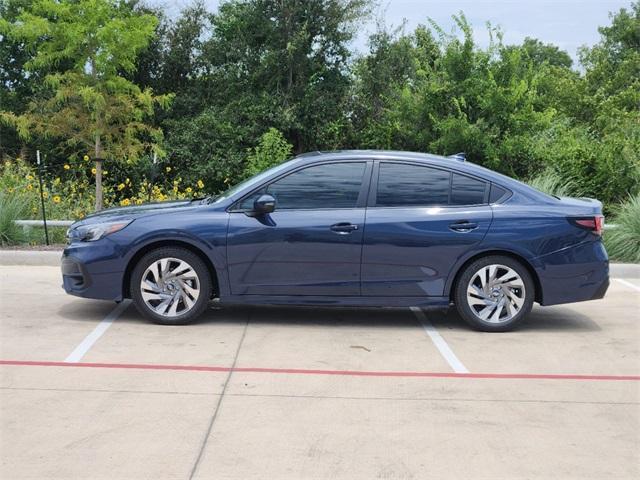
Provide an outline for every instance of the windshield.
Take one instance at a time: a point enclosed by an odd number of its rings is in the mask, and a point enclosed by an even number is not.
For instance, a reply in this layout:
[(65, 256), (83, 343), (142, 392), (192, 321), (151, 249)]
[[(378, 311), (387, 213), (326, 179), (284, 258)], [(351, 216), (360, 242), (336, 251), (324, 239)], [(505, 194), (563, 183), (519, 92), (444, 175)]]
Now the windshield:
[(278, 165), (270, 168), (247, 179), (231, 187), (223, 193), (214, 199), (213, 203), (218, 203), (234, 195), (238, 192), (254, 184), (258, 183), (265, 178), (286, 168), (288, 162), (283, 163)]

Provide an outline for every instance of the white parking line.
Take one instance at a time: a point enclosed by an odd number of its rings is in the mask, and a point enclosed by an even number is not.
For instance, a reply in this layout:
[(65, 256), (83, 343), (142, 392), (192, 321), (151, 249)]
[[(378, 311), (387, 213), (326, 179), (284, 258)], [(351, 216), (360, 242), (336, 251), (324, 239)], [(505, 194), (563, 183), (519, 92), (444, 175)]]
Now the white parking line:
[(68, 356), (64, 361), (67, 363), (76, 363), (81, 361), (84, 356), (96, 342), (119, 316), (124, 312), (131, 302), (129, 299), (125, 299), (114, 308), (95, 328), (91, 333), (87, 335), (84, 339)]
[(624, 285), (635, 290), (640, 292), (640, 287), (634, 284), (623, 279), (617, 278), (613, 279)]
[(468, 370), (457, 357), (444, 339), (435, 328), (423, 310), (415, 306), (410, 308), (413, 312), (436, 347), (455, 373), (469, 373)]

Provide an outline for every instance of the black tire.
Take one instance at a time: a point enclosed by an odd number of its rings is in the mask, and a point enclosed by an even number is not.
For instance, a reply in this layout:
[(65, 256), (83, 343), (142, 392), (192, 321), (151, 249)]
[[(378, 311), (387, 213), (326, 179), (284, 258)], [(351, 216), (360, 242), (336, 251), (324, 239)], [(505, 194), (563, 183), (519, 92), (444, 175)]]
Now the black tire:
[[(206, 265), (200, 257), (187, 249), (176, 247), (161, 247), (146, 254), (140, 259), (133, 270), (130, 280), (130, 293), (137, 310), (145, 317), (158, 324), (167, 325), (183, 325), (193, 322), (206, 310), (212, 293), (212, 283), (210, 273)], [(191, 307), (185, 313), (174, 316), (164, 316), (155, 312), (144, 299), (141, 284), (143, 276), (149, 267), (158, 261), (166, 258), (171, 258), (186, 262), (196, 272), (199, 289), (199, 295)], [(186, 305), (182, 304), (185, 309)]]
[[(529, 271), (519, 261), (507, 256), (493, 255), (491, 256), (483, 257), (466, 266), (459, 276), (454, 287), (454, 303), (458, 312), (463, 319), (475, 329), (487, 332), (501, 332), (510, 331), (528, 315), (531, 310), (535, 297), (535, 286)], [(524, 293), (520, 289), (516, 289), (522, 296), (523, 301), (519, 311), (509, 319), (498, 323), (494, 323), (481, 319), (476, 311), (469, 304), (467, 297), (467, 289), (474, 275), (489, 265), (501, 265), (510, 268), (518, 274), (524, 285)], [(482, 305), (476, 308), (483, 309)]]

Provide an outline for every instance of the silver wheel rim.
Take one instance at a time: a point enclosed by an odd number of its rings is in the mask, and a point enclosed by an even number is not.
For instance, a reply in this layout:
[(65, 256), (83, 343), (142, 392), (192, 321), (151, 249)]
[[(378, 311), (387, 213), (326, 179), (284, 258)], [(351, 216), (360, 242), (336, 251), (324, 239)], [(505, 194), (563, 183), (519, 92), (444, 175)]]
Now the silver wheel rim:
[(478, 319), (486, 323), (499, 324), (509, 322), (520, 312), (524, 304), (526, 292), (523, 280), (516, 271), (506, 265), (492, 264), (482, 268), (473, 275), (467, 287), (467, 301), (471, 310)]
[(198, 300), (200, 293), (200, 284), (198, 275), (190, 264), (180, 259), (168, 257), (155, 261), (145, 270), (140, 283), (141, 295), (147, 307), (156, 314), (166, 317), (177, 317), (190, 311)]

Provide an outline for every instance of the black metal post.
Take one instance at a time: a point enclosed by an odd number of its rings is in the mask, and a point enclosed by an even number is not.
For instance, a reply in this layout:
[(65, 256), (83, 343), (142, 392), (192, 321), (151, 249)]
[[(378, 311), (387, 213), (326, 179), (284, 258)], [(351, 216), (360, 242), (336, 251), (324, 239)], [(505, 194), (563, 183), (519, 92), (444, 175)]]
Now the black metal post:
[(153, 162), (152, 163), (149, 171), (150, 175), (149, 187), (148, 198), (148, 202), (151, 202), (151, 199), (153, 187), (158, 172), (157, 161), (157, 156), (154, 152), (153, 158)]
[(49, 246), (49, 240), (47, 224), (46, 217), (45, 205), (44, 201), (42, 177), (40, 156), (40, 152), (41, 151), (37, 150), (37, 168), (39, 184), (42, 213), (44, 226), (46, 245)]

